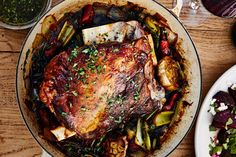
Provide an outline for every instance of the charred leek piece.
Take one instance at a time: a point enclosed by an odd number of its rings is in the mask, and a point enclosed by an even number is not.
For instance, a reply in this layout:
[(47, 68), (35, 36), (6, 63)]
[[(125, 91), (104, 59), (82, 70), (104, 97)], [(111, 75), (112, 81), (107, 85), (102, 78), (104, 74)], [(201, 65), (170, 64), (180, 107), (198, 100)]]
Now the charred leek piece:
[(158, 26), (156, 20), (149, 16), (145, 18), (145, 23), (151, 32), (153, 37), (155, 41), (155, 45), (154, 43), (156, 49), (158, 49), (159, 45), (160, 37), (160, 27)]
[(148, 132), (149, 130), (147, 122), (144, 122), (144, 141), (146, 149), (149, 151), (151, 150), (151, 142), (150, 137)]
[(49, 15), (45, 17), (42, 23), (41, 32), (43, 35), (46, 35), (49, 31), (52, 24), (56, 24), (57, 22), (56, 18), (52, 15)]
[(172, 116), (174, 113), (174, 111), (164, 111), (159, 113), (154, 117), (153, 121), (154, 125), (159, 126), (165, 125), (170, 123), (172, 118)]
[(180, 115), (179, 112), (180, 114), (182, 107), (183, 109), (183, 101), (181, 100), (177, 102), (176, 107), (174, 113), (172, 117), (172, 122), (171, 120), (170, 126), (172, 126), (176, 121), (177, 120), (178, 120)]
[(156, 25), (156, 21), (151, 17), (149, 16), (145, 18), (145, 23), (147, 26), (151, 31), (151, 32), (155, 32), (155, 33), (159, 31), (159, 27), (156, 27), (155, 23)]
[(157, 140), (158, 139), (154, 138), (152, 144), (152, 149), (156, 149), (157, 144)]
[(34, 40), (32, 44), (32, 48), (34, 49), (38, 47), (44, 40), (44, 38), (43, 34), (39, 33), (37, 33)]
[(144, 145), (144, 141), (142, 135), (142, 124), (141, 119), (138, 119), (137, 125), (137, 129), (135, 139), (135, 144), (138, 144), (136, 145), (143, 147), (141, 148), (145, 148)]
[(63, 26), (58, 36), (58, 40), (62, 42), (63, 46), (65, 46), (69, 41), (71, 39), (75, 32), (75, 30), (72, 24), (67, 21), (66, 21)]

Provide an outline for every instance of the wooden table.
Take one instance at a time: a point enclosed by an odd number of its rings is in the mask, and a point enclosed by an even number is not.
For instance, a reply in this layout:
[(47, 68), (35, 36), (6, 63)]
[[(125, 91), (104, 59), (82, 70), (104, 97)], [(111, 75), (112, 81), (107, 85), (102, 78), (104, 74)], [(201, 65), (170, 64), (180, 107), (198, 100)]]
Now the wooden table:
[[(19, 109), (16, 101), (15, 80), (16, 67), (22, 43), (26, 36), (29, 30), (16, 31), (0, 28), (0, 157), (7, 156), (26, 157), (41, 156), (41, 149), (31, 136), (25, 125), (19, 112)], [(236, 63), (236, 49), (231, 40), (231, 27), (236, 21), (235, 19), (223, 19), (212, 15), (201, 6), (197, 13), (193, 13), (187, 6), (187, 2), (185, 2), (180, 18), (188, 30), (197, 48), (200, 57), (203, 74), (203, 98), (216, 79), (227, 69)], [(194, 156), (194, 126), (189, 134), (185, 138), (175, 151), (169, 156), (174, 157), (186, 157)], [(161, 0), (160, 2), (170, 9), (172, 5), (172, 0)], [(59, 0), (54, 0), (53, 5), (58, 1)]]

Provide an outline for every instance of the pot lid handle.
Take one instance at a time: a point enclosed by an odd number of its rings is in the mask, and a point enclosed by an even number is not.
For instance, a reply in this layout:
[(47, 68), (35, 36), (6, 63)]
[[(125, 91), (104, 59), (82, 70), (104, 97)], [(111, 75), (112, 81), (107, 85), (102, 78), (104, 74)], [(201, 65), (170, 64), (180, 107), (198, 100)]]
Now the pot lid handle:
[(171, 10), (179, 19), (180, 14), (183, 4), (183, 0), (177, 0), (177, 2), (176, 6), (172, 9)]

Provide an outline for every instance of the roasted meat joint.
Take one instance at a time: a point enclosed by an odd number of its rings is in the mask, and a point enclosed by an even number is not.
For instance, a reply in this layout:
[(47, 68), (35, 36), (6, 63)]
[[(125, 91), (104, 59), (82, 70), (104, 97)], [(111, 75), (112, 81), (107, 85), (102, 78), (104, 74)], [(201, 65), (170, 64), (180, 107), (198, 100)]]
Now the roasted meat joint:
[(76, 48), (71, 51), (65, 51), (55, 56), (45, 68), (43, 81), (40, 88), (40, 98), (42, 102), (46, 104), (55, 115), (59, 119), (69, 128), (73, 130), (80, 136), (84, 138), (99, 138), (108, 131), (115, 128), (121, 124), (126, 122), (134, 115), (139, 116), (143, 114), (148, 114), (156, 109), (161, 109), (162, 105), (161, 101), (164, 97), (164, 91), (154, 78), (153, 63), (150, 54), (150, 46), (145, 38), (134, 41), (122, 43), (109, 43), (96, 45), (80, 48)]
[(161, 143), (167, 138), (169, 129), (180, 119), (179, 112), (183, 113), (183, 103), (182, 98), (188, 86), (184, 66), (184, 59), (176, 47), (178, 35), (170, 29), (166, 20), (159, 14), (151, 15), (145, 12), (145, 9), (131, 3), (124, 6), (116, 6), (98, 3), (86, 6), (77, 12), (68, 13), (58, 20), (54, 15), (46, 16), (42, 24), (42, 33), (36, 35), (33, 45), (32, 65), (30, 75), (31, 86), (29, 92), (31, 96), (31, 109), (36, 115), (39, 125), (41, 137), (55, 146), (68, 156), (85, 156), (89, 157), (106, 156), (144, 156), (152, 153), (157, 149), (161, 147)]

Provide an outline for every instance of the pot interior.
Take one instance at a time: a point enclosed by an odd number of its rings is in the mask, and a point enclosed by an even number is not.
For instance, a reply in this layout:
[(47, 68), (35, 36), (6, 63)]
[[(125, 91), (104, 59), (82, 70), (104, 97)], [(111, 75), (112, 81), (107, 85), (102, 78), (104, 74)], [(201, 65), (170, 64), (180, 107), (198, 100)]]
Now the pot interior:
[[(198, 110), (200, 97), (201, 93), (201, 72), (199, 59), (194, 45), (189, 35), (184, 27), (178, 19), (168, 10), (161, 5), (154, 1), (150, 0), (146, 1), (140, 0), (128, 0), (140, 6), (146, 8), (149, 13), (153, 14), (157, 12), (163, 16), (168, 22), (171, 28), (174, 32), (178, 33), (179, 39), (178, 43), (182, 53), (187, 62), (187, 69), (188, 73), (187, 75), (190, 87), (189, 93), (183, 98), (192, 104), (187, 107), (185, 112), (180, 122), (176, 125), (172, 131), (170, 136), (165, 141), (162, 145), (160, 150), (155, 151), (154, 156), (166, 156), (175, 149), (182, 140), (189, 130), (194, 120)], [(95, 2), (99, 2), (112, 4), (119, 5), (123, 5), (127, 3), (127, 1), (121, 0), (79, 0), (68, 0), (64, 1), (50, 10), (46, 15), (44, 15), (30, 32), (27, 38), (24, 43), (18, 63), (16, 83), (17, 83), (17, 96), (20, 109), (25, 122), (29, 130), (41, 147), (54, 156), (63, 156), (63, 154), (52, 145), (48, 142), (39, 137), (38, 132), (39, 129), (34, 115), (35, 114), (28, 110), (25, 101), (27, 97), (27, 83), (28, 85), (27, 77), (29, 73), (31, 62), (31, 58), (32, 56), (31, 51), (27, 53), (30, 48), (31, 50), (32, 43), (37, 33), (41, 32), (41, 24), (44, 17), (50, 14), (54, 14), (57, 19), (61, 18), (65, 12), (74, 11), (78, 10), (87, 4)]]

